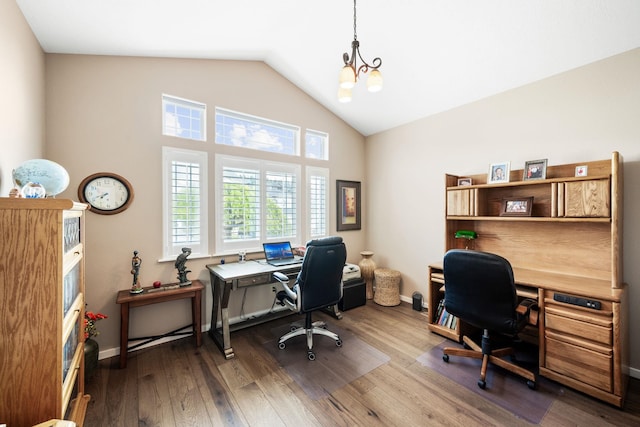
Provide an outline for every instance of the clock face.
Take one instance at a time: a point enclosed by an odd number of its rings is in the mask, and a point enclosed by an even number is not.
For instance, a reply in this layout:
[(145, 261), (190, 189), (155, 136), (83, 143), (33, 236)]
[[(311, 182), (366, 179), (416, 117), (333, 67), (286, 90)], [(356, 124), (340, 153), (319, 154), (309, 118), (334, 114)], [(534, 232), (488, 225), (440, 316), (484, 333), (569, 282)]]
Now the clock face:
[(133, 199), (133, 190), (131, 184), (125, 179), (117, 174), (109, 173), (97, 173), (84, 179), (80, 185), (78, 191), (78, 195), (81, 201), (89, 204), (91, 207), (90, 211), (101, 214), (115, 214), (123, 211), (129, 206)]

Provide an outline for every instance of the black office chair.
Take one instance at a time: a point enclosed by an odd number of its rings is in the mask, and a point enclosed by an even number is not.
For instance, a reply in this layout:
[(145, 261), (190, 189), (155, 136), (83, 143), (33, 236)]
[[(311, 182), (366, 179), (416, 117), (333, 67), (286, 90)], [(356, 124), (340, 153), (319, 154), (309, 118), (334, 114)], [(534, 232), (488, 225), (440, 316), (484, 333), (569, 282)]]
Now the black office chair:
[(493, 349), (490, 332), (502, 335), (514, 340), (528, 322), (528, 313), (533, 301), (529, 300), (524, 303), (525, 310), (520, 309), (511, 265), (506, 259), (495, 254), (470, 250), (450, 250), (444, 256), (445, 300), (444, 306), (447, 312), (456, 316), (464, 323), (474, 326), (483, 330), (481, 347), (467, 336), (463, 336), (463, 342), (468, 348), (463, 349), (448, 347), (444, 349), (443, 360), (448, 363), (450, 355), (482, 359), (481, 375), (477, 385), (482, 389), (486, 389), (486, 374), (488, 363), (492, 363), (527, 379), (527, 385), (534, 390), (536, 386), (536, 378), (534, 373), (502, 358), (510, 354), (514, 360), (514, 351), (512, 347)]
[(281, 337), (278, 343), (280, 350), (286, 347), (285, 341), (296, 336), (307, 335), (307, 355), (309, 360), (315, 360), (315, 354), (313, 350), (313, 334), (323, 335), (334, 339), (338, 347), (342, 346), (342, 341), (338, 335), (327, 330), (324, 322), (312, 322), (312, 312), (338, 303), (342, 297), (342, 278), (343, 270), (346, 260), (346, 249), (341, 237), (327, 237), (310, 241), (306, 244), (306, 250), (302, 265), (301, 270), (292, 288), (288, 286), (289, 280), (287, 276), (279, 272), (274, 273), (273, 277), (283, 285), (284, 290), (277, 293), (276, 297), (281, 305), (286, 305), (293, 311), (306, 314), (304, 327), (293, 327), (291, 331)]

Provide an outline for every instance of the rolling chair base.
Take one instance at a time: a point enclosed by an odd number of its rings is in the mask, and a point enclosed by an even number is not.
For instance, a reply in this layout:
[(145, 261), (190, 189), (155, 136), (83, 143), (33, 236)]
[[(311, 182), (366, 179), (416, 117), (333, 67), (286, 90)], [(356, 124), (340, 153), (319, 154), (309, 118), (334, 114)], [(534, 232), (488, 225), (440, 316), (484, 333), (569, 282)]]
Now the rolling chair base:
[(300, 327), (292, 326), (292, 330), (279, 338), (278, 347), (282, 351), (286, 346), (286, 341), (294, 337), (306, 335), (307, 341), (307, 358), (312, 361), (316, 358), (313, 348), (313, 335), (322, 335), (333, 339), (338, 347), (342, 347), (342, 340), (337, 334), (326, 329), (326, 325), (325, 322), (318, 321), (312, 323), (310, 328), (306, 327)]
[[(515, 350), (511, 347), (503, 348), (490, 351), (490, 353), (485, 353), (482, 348), (467, 336), (463, 336), (463, 342), (470, 349), (464, 349), (449, 347), (445, 347), (443, 351), (443, 360), (448, 363), (450, 355), (473, 358), (482, 360), (481, 375), (477, 384), (482, 389), (486, 389), (486, 375), (488, 364), (492, 363), (520, 376), (527, 379), (527, 386), (531, 389), (536, 389), (536, 378), (534, 373), (530, 371), (501, 358), (508, 355), (513, 356)], [(483, 342), (489, 338), (486, 332), (483, 336)]]

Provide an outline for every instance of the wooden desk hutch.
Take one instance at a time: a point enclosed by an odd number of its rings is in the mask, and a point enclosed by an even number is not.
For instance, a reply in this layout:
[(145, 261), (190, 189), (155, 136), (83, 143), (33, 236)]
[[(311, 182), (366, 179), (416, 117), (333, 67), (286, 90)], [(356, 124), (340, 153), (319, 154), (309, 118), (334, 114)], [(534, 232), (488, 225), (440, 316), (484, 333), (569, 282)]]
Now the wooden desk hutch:
[[(458, 175), (446, 175), (446, 224), (445, 250), (464, 247), (468, 243), (470, 249), (498, 253), (512, 263), (519, 296), (538, 299), (540, 310), (538, 326), (533, 332), (539, 342), (539, 371), (541, 375), (619, 407), (623, 407), (628, 377), (628, 316), (627, 287), (622, 278), (622, 231), (623, 169), (622, 155), (614, 151), (611, 159), (547, 167), (546, 179), (523, 180), (523, 170), (511, 170), (509, 183), (487, 184), (487, 174), (468, 176), (473, 181), (471, 186), (457, 186)], [(445, 292), (442, 262), (429, 265), (428, 314), (429, 330), (459, 342), (466, 325), (457, 323), (454, 328), (439, 325), (436, 316), (437, 307)], [(503, 200), (533, 197), (532, 216), (501, 216)], [(457, 230), (471, 230), (477, 232), (477, 239), (470, 241), (454, 238)], [(575, 177), (576, 167), (585, 165), (588, 169), (588, 176)]]
[(90, 396), (84, 393), (84, 330), (85, 296), (84, 263), (85, 211), (88, 206), (65, 199), (44, 199), (0, 198), (0, 228), (3, 236), (0, 245), (0, 388), (0, 422), (12, 426), (29, 426), (53, 419), (73, 420), (78, 426), (82, 426)]

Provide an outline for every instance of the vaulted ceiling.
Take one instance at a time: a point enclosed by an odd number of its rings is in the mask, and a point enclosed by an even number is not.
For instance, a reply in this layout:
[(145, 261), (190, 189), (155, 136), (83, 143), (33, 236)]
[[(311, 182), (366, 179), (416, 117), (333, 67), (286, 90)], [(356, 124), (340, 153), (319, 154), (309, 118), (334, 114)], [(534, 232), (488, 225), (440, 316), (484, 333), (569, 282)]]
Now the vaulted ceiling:
[(361, 0), (357, 5), (357, 36), (364, 59), (369, 62), (375, 57), (382, 58), (383, 91), (376, 93), (367, 93), (364, 78), (354, 89), (352, 102), (343, 105), (337, 101), (337, 82), (344, 52), (349, 52), (354, 33), (352, 0), (15, 0), (45, 52), (54, 53), (251, 60), (263, 61), (363, 134), (370, 135), (599, 60), (640, 46), (640, 0)]

